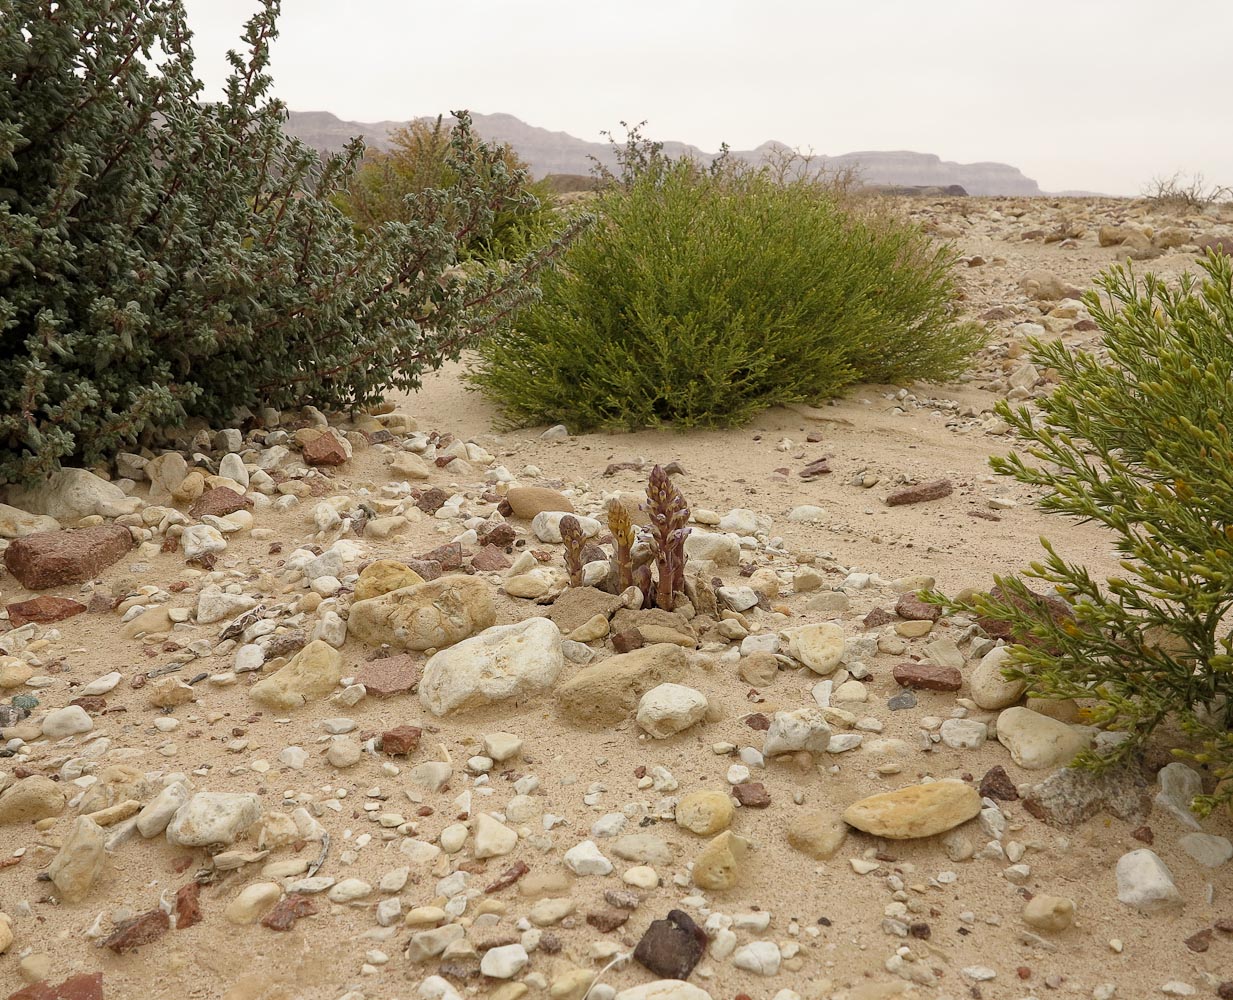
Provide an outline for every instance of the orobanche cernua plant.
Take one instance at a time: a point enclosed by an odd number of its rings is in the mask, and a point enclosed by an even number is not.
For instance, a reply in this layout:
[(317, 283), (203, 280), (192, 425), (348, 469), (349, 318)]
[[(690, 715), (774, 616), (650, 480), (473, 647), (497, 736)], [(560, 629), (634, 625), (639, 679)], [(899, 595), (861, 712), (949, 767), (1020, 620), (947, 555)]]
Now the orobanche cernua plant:
[(574, 515), (568, 514), (560, 519), (559, 528), (565, 550), (565, 560), (570, 586), (577, 587), (583, 586), (583, 550), (586, 543), (586, 538), (580, 523)]
[(1136, 754), (1154, 734), (1169, 740), (1176, 754), (1203, 768), (1206, 788), (1193, 804), (1201, 814), (1233, 799), (1233, 320), (1233, 258), (1208, 252), (1200, 279), (1187, 274), (1174, 289), (1151, 275), (1139, 282), (1127, 268), (1114, 268), (1098, 281), (1109, 302), (1089, 293), (1085, 300), (1105, 336), (1101, 355), (1035, 340), (1030, 347), (1036, 365), (1058, 371), (1058, 387), (1038, 402), (1039, 413), (1001, 403), (998, 410), (1026, 442), (1023, 452), (992, 460), (995, 471), (1042, 489), (1041, 509), (1099, 523), (1109, 530), (1124, 573), (1099, 582), (1082, 566), (1067, 562), (1045, 541), (1046, 556), (1024, 575), (1045, 582), (1068, 602), (1072, 614), (1046, 615), (1021, 578), (998, 579), (996, 592), (967, 601), (966, 608), (1010, 624), (1014, 638), (1010, 675), (1029, 681), (1029, 693), (1052, 699), (1079, 699), (1090, 721), (1114, 734), (1080, 757), (1077, 764), (1100, 767)]
[[(682, 494), (661, 466), (656, 465), (650, 475), (647, 490), (648, 501), (646, 507), (651, 523), (651, 539), (658, 578), (653, 585), (654, 605), (663, 610), (672, 611), (676, 602), (676, 595), (684, 592), (685, 542), (691, 530), (688, 526), (690, 511)], [(646, 587), (642, 587), (649, 603), (652, 592)]]
[(623, 592), (634, 584), (632, 550), (635, 540), (635, 533), (628, 512), (619, 502), (614, 500), (608, 505), (607, 516), (608, 526), (614, 540), (614, 557), (618, 592)]

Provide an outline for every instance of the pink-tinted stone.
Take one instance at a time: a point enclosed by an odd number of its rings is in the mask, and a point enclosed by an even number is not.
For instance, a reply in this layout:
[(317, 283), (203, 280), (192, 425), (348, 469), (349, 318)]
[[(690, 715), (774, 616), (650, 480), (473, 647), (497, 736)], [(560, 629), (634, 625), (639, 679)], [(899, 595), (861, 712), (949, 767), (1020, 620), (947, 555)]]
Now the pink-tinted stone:
[(887, 496), (885, 503), (889, 506), (893, 506), (913, 504), (940, 499), (949, 495), (954, 491), (950, 480), (941, 479), (903, 488), (893, 492)]
[(52, 532), (37, 532), (12, 541), (4, 553), (4, 565), (29, 590), (40, 590), (88, 581), (128, 553), (133, 546), (133, 539), (127, 528), (119, 525), (99, 525), (92, 527)]
[(952, 692), (959, 690), (962, 684), (962, 674), (957, 668), (926, 663), (902, 662), (894, 667), (893, 672), (894, 679), (903, 687), (927, 690)]
[(188, 511), (191, 517), (199, 519), (206, 515), (222, 517), (240, 510), (253, 507), (253, 501), (228, 487), (217, 487), (206, 491), (193, 504)]
[(364, 662), (359, 668), (356, 674), (356, 682), (363, 685), (370, 695), (386, 696), (410, 692), (416, 689), (422, 673), (422, 664), (407, 653)]
[(336, 436), (332, 431), (326, 431), (303, 446), (303, 458), (307, 464), (315, 466), (338, 466), (347, 461), (348, 455), (346, 447)]
[(87, 606), (74, 600), (47, 595), (43, 595), (27, 601), (7, 605), (6, 609), (9, 614), (11, 624), (16, 628), (30, 622), (45, 624), (57, 622), (87, 611)]

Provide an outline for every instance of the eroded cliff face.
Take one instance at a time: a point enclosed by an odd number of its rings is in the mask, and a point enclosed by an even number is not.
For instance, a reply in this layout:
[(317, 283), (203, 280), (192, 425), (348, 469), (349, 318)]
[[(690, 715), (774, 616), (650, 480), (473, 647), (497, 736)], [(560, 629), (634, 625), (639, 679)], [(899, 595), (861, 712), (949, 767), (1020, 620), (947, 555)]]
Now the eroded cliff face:
[[(1038, 184), (1011, 165), (993, 162), (963, 164), (941, 160), (937, 155), (907, 151), (865, 151), (832, 156), (816, 156), (815, 164), (837, 170), (857, 168), (866, 184), (875, 185), (946, 187), (959, 184), (970, 195), (1041, 195)], [(588, 174), (594, 158), (611, 166), (614, 162), (611, 148), (605, 143), (585, 141), (568, 134), (532, 126), (509, 114), (473, 115), (476, 131), (488, 141), (509, 143), (527, 163), (536, 178), (552, 174)], [(344, 121), (327, 112), (290, 112), (286, 131), (314, 148), (325, 151), (340, 150), (349, 139), (360, 134), (372, 148), (385, 148), (390, 133), (405, 123), (389, 121), (370, 123)], [(787, 146), (770, 141), (752, 150), (730, 152), (734, 157), (756, 163)], [(707, 161), (716, 154), (680, 142), (664, 142), (665, 151), (671, 156), (692, 155)]]

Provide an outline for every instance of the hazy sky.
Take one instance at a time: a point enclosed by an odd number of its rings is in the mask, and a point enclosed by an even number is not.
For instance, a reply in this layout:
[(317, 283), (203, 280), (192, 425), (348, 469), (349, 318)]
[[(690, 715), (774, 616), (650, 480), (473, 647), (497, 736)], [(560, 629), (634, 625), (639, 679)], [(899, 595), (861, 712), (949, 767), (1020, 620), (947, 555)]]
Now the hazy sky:
[[(716, 150), (722, 141), (746, 149), (772, 138), (817, 153), (909, 149), (963, 162), (993, 160), (1014, 164), (1047, 190), (1082, 189), (1136, 195), (1153, 176), (1200, 172), (1210, 181), (1233, 185), (1233, 109), (1229, 55), (1233, 32), (1233, 0), (707, 0), (536, 0), (519, 3), (491, 0), (285, 0), (272, 68), (278, 95), (294, 110), (327, 110), (350, 120), (404, 119), (462, 108), (484, 113), (509, 112), (534, 125), (592, 140), (621, 121), (648, 120), (647, 134)], [(187, 0), (199, 71), (213, 93), (225, 76), (224, 58), (257, 0)]]

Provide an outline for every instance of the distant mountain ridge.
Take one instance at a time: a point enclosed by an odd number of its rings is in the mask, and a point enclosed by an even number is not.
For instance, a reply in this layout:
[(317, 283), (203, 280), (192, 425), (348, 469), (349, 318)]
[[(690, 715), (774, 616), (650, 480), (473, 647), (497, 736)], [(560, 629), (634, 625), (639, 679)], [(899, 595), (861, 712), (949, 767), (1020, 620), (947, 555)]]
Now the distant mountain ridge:
[[(814, 156), (816, 164), (835, 170), (857, 169), (865, 183), (872, 185), (944, 187), (958, 185), (972, 195), (1040, 196), (1042, 192), (1036, 182), (1011, 165), (993, 162), (963, 164), (941, 160), (937, 155), (905, 151), (862, 151), (833, 156)], [(529, 165), (532, 175), (538, 178), (551, 174), (586, 174), (591, 170), (591, 156), (610, 166), (615, 162), (608, 143), (586, 141), (567, 134), (532, 126), (509, 114), (472, 114), (476, 132), (490, 142), (508, 143)], [(287, 133), (322, 151), (338, 151), (354, 136), (362, 136), (371, 148), (386, 149), (390, 133), (408, 123), (403, 121), (347, 122), (328, 112), (291, 112), (286, 127)], [(775, 152), (791, 148), (779, 142), (765, 142), (754, 150), (730, 152), (735, 157), (757, 163)], [(691, 155), (707, 161), (715, 155), (687, 144), (665, 141), (664, 151), (672, 156)]]

